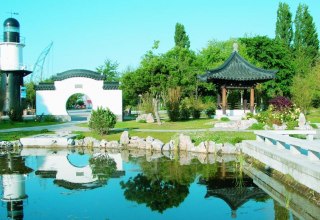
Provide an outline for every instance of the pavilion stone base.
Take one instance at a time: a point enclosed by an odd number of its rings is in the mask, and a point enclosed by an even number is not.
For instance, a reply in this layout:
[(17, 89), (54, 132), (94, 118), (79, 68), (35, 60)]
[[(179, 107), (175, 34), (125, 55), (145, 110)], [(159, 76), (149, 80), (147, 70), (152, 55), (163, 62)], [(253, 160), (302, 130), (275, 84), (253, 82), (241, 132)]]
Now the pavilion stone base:
[[(247, 113), (250, 113), (250, 110), (242, 110), (244, 109), (240, 110), (239, 109), (235, 110), (226, 110), (226, 114), (223, 114), (223, 111), (221, 109), (217, 109), (219, 110), (216, 110), (215, 119), (220, 119), (222, 117), (227, 117), (231, 119), (232, 120), (239, 120), (244, 117)], [(255, 112), (254, 113), (255, 115)]]

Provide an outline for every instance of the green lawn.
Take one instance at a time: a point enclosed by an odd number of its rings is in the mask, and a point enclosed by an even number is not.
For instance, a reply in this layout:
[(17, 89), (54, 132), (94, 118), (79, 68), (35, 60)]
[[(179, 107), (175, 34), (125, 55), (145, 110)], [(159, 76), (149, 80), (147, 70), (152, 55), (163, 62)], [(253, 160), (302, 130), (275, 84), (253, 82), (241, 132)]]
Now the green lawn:
[[(201, 119), (175, 122), (167, 121), (162, 120), (163, 124), (159, 125), (156, 123), (143, 123), (137, 122), (134, 120), (119, 122), (116, 123), (115, 128), (134, 130), (135, 129), (143, 129), (164, 130), (177, 130), (198, 129), (204, 129), (213, 128), (213, 125), (216, 120), (212, 119), (206, 119), (205, 118)], [(83, 123), (79, 125), (78, 126), (84, 127), (88, 127), (87, 123)]]
[(316, 109), (311, 109), (307, 115), (306, 114), (307, 121), (310, 121), (312, 123), (320, 123), (320, 108)]
[(21, 138), (38, 134), (48, 133), (52, 133), (45, 129), (44, 130), (38, 131), (26, 131), (8, 132), (0, 132), (0, 140), (5, 141), (10, 141), (19, 140)]
[[(243, 140), (255, 140), (256, 138), (253, 132), (238, 132), (218, 131), (220, 132), (212, 131), (207, 131), (205, 132), (198, 132), (184, 133), (190, 136), (193, 142), (197, 145), (203, 141), (213, 141), (217, 143), (224, 143), (228, 142), (233, 144), (241, 142)], [(132, 130), (128, 132), (130, 137), (134, 136), (138, 136), (142, 138), (146, 138), (147, 136), (151, 136), (160, 140), (165, 143), (169, 142), (171, 139), (175, 141), (180, 133), (166, 132), (140, 132)], [(109, 141), (114, 140), (119, 141), (122, 131), (112, 131), (107, 135), (99, 135), (94, 132), (80, 132), (74, 132), (83, 135), (87, 137), (93, 137), (99, 140), (104, 139)]]
[(1, 121), (0, 124), (0, 129), (7, 129), (16, 128), (27, 127), (44, 126), (57, 124), (61, 124), (63, 122), (43, 122), (29, 121), (17, 122), (5, 121)]

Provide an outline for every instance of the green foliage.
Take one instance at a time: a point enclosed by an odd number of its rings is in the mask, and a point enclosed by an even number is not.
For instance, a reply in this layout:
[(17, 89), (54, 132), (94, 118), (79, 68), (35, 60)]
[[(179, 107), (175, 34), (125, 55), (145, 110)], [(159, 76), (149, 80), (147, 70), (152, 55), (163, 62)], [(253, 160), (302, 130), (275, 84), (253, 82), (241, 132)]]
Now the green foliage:
[[(35, 108), (36, 96), (35, 86), (34, 82), (27, 82), (29, 83), (25, 83), (26, 91), (26, 101), (27, 105), (31, 107), (31, 108)], [(0, 101), (1, 103), (1, 99)]]
[(264, 130), (264, 128), (265, 124), (258, 122), (260, 123), (255, 123), (251, 125), (248, 129), (251, 130)]
[(71, 109), (75, 107), (76, 103), (77, 105), (80, 100), (83, 102), (82, 100), (83, 94), (79, 93), (77, 93), (72, 95), (68, 98), (68, 99), (66, 103), (66, 107), (67, 109)]
[(116, 163), (113, 158), (109, 157), (106, 153), (106, 155), (99, 154), (101, 155), (95, 156), (89, 159), (89, 163), (92, 170), (92, 173), (94, 178), (98, 178), (99, 181), (105, 183), (116, 171)]
[(121, 187), (124, 191), (124, 195), (127, 200), (134, 201), (140, 204), (145, 203), (147, 207), (154, 211), (161, 213), (167, 209), (173, 207), (178, 207), (181, 202), (183, 202), (189, 193), (188, 186), (179, 184), (173, 181), (164, 181), (161, 177), (156, 180), (152, 180), (143, 174), (139, 174), (133, 178), (131, 176), (127, 182), (121, 181), (120, 183)]
[(97, 68), (96, 67), (96, 71), (102, 74), (103, 75), (105, 75), (105, 81), (110, 82), (118, 82), (119, 80), (119, 72), (117, 71), (119, 64), (118, 62), (114, 62), (109, 59), (107, 59), (103, 62), (105, 63)]
[(320, 128), (315, 124), (311, 123), (310, 126), (315, 129), (316, 129)]
[(82, 134), (78, 134), (75, 138), (75, 140), (80, 140), (85, 138), (86, 137)]
[(187, 35), (183, 24), (177, 23), (176, 22), (175, 31), (174, 39), (175, 43), (175, 46), (183, 48), (189, 48), (190, 46), (190, 41), (188, 35)]
[(22, 115), (23, 111), (22, 113), (22, 108), (14, 108), (16, 109), (11, 109), (8, 114), (9, 117), (12, 122), (19, 122), (23, 121)]
[(42, 118), (41, 122), (57, 122), (57, 120), (55, 116), (51, 115), (44, 115)]
[(292, 40), (293, 36), (292, 19), (292, 14), (290, 11), (289, 5), (286, 3), (284, 3), (280, 2), (279, 5), (277, 13), (277, 18), (275, 35), (275, 39), (278, 40), (282, 41), (287, 47), (290, 47), (291, 45)]
[(89, 128), (93, 130), (101, 135), (104, 134), (108, 134), (109, 130), (114, 127), (116, 123), (116, 119), (117, 119), (115, 114), (111, 112), (108, 108), (104, 109), (102, 107), (98, 107), (98, 109), (96, 110), (92, 110), (90, 119), (89, 124)]
[(142, 119), (137, 122), (139, 123), (147, 123), (145, 122), (147, 121)]
[(181, 109), (179, 107), (181, 95), (181, 91), (180, 87), (176, 87), (178, 88), (174, 88), (168, 89), (168, 94), (167, 109), (168, 116), (171, 121), (178, 121), (180, 118), (179, 110)]
[(287, 122), (286, 121), (287, 129), (288, 130), (294, 130), (297, 126), (298, 128), (298, 121), (297, 120), (291, 121), (291, 120)]
[(266, 82), (261, 85), (259, 93), (265, 101), (276, 96), (290, 96), (290, 87), (292, 84), (292, 79), (294, 75), (294, 67), (292, 62), (293, 58), (290, 49), (285, 45), (279, 41), (269, 38), (265, 36), (258, 36), (251, 38), (240, 38), (240, 41), (246, 45), (248, 55), (252, 57), (254, 60), (253, 64), (265, 69), (274, 69), (278, 70), (277, 74), (275, 79)]
[(180, 110), (180, 120), (185, 121), (185, 120), (189, 120), (190, 118), (190, 111), (184, 99), (181, 103), (180, 108), (179, 106)]
[(282, 125), (284, 123), (290, 126), (290, 127), (294, 126), (298, 119), (300, 114), (301, 110), (294, 105), (292, 107), (288, 108), (277, 109), (270, 105), (268, 109), (265, 111), (258, 113), (255, 117), (259, 123), (266, 124), (270, 126), (274, 124), (278, 125)]
[(231, 120), (227, 117), (222, 117), (221, 116), (220, 121), (225, 122), (227, 122)]
[(141, 96), (140, 110), (146, 113), (152, 113), (154, 112), (153, 105), (153, 96), (148, 92), (142, 95)]
[(295, 18), (294, 22), (295, 26), (295, 30), (293, 42), (293, 47), (296, 52), (304, 54), (307, 57), (311, 59), (311, 64), (315, 64), (319, 54), (319, 42), (318, 35), (316, 31), (315, 22), (314, 24), (313, 19), (308, 10), (308, 6), (304, 4), (299, 4), (298, 8), (297, 9)]

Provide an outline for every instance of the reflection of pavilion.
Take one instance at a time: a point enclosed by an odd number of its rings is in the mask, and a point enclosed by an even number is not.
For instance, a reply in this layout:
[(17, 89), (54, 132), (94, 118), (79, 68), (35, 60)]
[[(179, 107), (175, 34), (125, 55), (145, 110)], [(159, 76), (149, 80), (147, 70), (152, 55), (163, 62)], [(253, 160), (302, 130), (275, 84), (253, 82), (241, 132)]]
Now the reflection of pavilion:
[(226, 172), (222, 169), (216, 176), (206, 180), (202, 178), (199, 179), (199, 184), (206, 185), (207, 187), (207, 192), (204, 198), (213, 197), (220, 198), (226, 202), (231, 209), (231, 216), (235, 219), (237, 209), (241, 207), (244, 204), (251, 199), (261, 198), (267, 196), (265, 192), (254, 184), (252, 179), (247, 176), (243, 176), (241, 179), (233, 172)]
[(32, 169), (26, 166), (25, 165), (25, 160), (21, 156), (13, 155), (9, 153), (8, 154), (0, 156), (0, 169), (1, 167), (0, 173), (2, 181), (2, 190), (3, 194), (2, 197), (2, 201), (6, 202), (7, 206), (8, 218), (13, 219), (23, 219), (24, 214), (23, 213), (23, 200), (28, 197), (25, 192), (25, 174), (32, 172)]
[[(94, 176), (92, 172), (92, 168), (90, 167), (89, 162), (90, 157), (88, 155), (72, 154), (60, 155), (49, 155), (39, 158), (39, 165), (36, 174), (44, 178), (55, 178), (54, 183), (62, 187), (69, 189), (91, 189), (95, 188), (100, 187), (105, 184), (100, 181), (98, 181), (98, 177)], [(121, 154), (119, 153), (117, 154), (108, 154), (109, 157), (113, 159), (116, 163), (117, 169), (116, 173), (111, 176), (114, 177), (119, 177), (124, 175), (122, 164)]]

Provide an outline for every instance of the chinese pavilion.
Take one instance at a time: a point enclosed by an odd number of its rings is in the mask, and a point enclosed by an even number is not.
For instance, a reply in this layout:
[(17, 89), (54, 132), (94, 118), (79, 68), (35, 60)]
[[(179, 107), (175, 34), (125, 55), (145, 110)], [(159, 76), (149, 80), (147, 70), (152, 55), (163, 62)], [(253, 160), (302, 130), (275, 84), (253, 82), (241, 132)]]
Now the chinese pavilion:
[[(198, 76), (198, 79), (202, 81), (216, 84), (217, 86), (221, 88), (221, 96), (218, 94), (218, 108), (216, 112), (217, 117), (224, 115), (233, 116), (240, 116), (246, 113), (250, 110), (251, 113), (255, 113), (255, 101), (254, 90), (257, 84), (265, 82), (274, 79), (277, 72), (277, 70), (267, 70), (259, 68), (251, 64), (246, 60), (238, 54), (238, 46), (236, 43), (233, 45), (234, 49), (233, 52), (227, 60), (219, 67), (215, 69), (209, 70), (203, 75)], [(229, 109), (227, 102), (227, 91), (231, 89), (239, 89), (241, 94), (241, 100), (240, 109)], [(243, 99), (243, 91), (250, 90), (250, 102), (248, 107), (247, 104)], [(222, 95), (222, 103), (221, 101), (221, 97)]]

